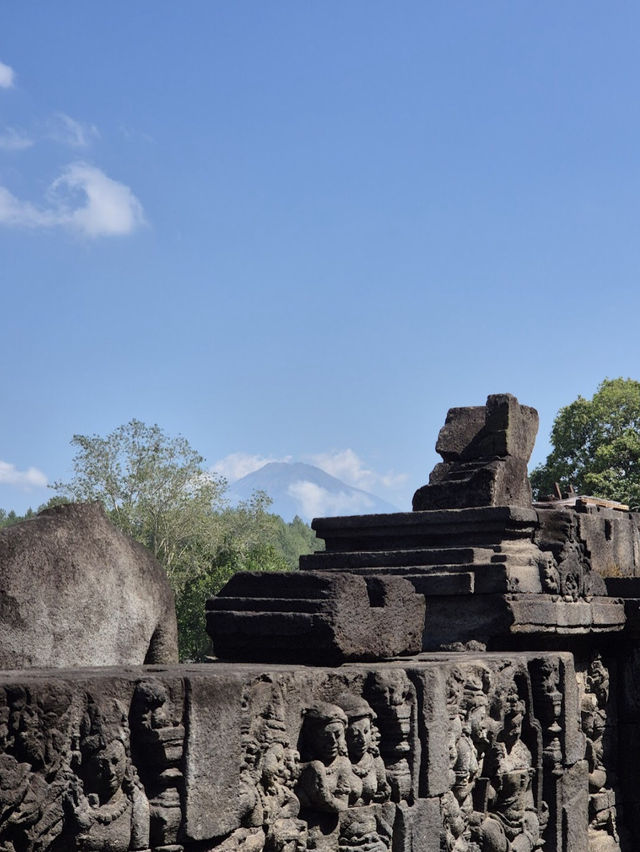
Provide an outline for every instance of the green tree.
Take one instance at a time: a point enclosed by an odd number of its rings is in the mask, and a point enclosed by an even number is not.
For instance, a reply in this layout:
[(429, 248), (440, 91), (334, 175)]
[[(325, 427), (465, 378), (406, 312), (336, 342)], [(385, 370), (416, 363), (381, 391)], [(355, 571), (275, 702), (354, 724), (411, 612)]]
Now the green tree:
[(282, 519), (278, 517), (277, 544), (289, 567), (293, 570), (298, 568), (299, 559), (301, 555), (324, 549), (324, 543), (321, 539), (317, 539), (313, 530), (298, 515), (291, 522), (287, 523)]
[(213, 547), (219, 536), (216, 509), (222, 509), (226, 481), (204, 469), (204, 460), (183, 437), (169, 438), (157, 425), (149, 426), (134, 418), (105, 437), (74, 435), (71, 443), (77, 450), (73, 461), (74, 477), (69, 483), (55, 482), (52, 488), (74, 501), (100, 500), (117, 526), (150, 549), (154, 555), (164, 566), (170, 579), (180, 585), (179, 575), (204, 545)]
[(71, 443), (77, 449), (73, 461), (74, 475), (69, 483), (56, 482), (53, 487), (59, 493), (49, 503), (59, 503), (62, 497), (75, 501), (100, 500), (115, 525), (150, 549), (165, 568), (176, 598), (181, 659), (202, 659), (212, 651), (205, 627), (205, 602), (239, 570), (286, 570), (298, 566), (292, 555), (304, 545), (298, 540), (304, 536), (296, 525), (294, 534), (288, 534), (284, 520), (268, 512), (271, 500), (264, 493), (256, 492), (251, 499), (232, 509), (225, 501), (226, 481), (206, 471), (203, 459), (183, 437), (170, 438), (156, 425), (150, 426), (134, 419), (104, 437), (75, 435)]
[(535, 498), (539, 499), (552, 493), (556, 481), (564, 491), (571, 485), (576, 492), (621, 501), (636, 509), (640, 508), (640, 382), (630, 379), (604, 379), (591, 400), (579, 396), (574, 402), (560, 409), (554, 421), (551, 434), (552, 450), (545, 463), (535, 468), (530, 476)]

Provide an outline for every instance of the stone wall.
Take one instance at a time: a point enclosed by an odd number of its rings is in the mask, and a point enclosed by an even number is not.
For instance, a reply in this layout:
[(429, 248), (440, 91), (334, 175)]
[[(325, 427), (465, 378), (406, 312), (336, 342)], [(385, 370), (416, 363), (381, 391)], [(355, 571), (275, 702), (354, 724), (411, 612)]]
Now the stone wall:
[[(389, 663), (344, 665), (338, 668), (236, 664), (8, 673), (1, 678), (0, 849), (5, 850), (205, 850), (293, 850), (426, 852), (487, 849), (586, 849), (590, 802), (587, 782), (605, 758), (592, 732), (587, 757), (580, 722), (580, 701), (593, 694), (594, 713), (607, 712), (600, 681), (589, 673), (581, 696), (571, 654), (442, 654)], [(615, 794), (603, 783), (598, 796), (613, 810)], [(600, 808), (598, 827), (609, 830)]]

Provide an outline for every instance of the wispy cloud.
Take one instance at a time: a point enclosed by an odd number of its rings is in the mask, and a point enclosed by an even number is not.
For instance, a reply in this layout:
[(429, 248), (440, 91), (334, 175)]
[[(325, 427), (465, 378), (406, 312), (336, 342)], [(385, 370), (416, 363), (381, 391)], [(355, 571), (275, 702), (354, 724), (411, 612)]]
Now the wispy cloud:
[(6, 127), (0, 134), (0, 150), (11, 151), (18, 151), (26, 149), (34, 145), (34, 140), (23, 131), (12, 127)]
[(367, 467), (361, 458), (351, 449), (332, 451), (309, 456), (309, 461), (326, 472), (342, 480), (348, 484), (361, 489), (371, 491), (381, 486), (390, 489), (394, 489), (403, 485), (408, 478), (406, 474), (398, 474), (391, 472), (381, 474)]
[(62, 112), (56, 112), (48, 123), (47, 137), (61, 144), (77, 149), (88, 147), (92, 140), (99, 137), (99, 132), (95, 125), (84, 123), (77, 120)]
[(272, 462), (290, 462), (293, 458), (290, 456), (279, 458), (241, 452), (237, 452), (229, 455), (219, 460), (212, 465), (211, 470), (225, 477), (231, 483), (259, 469), (265, 465)]
[(51, 185), (47, 194), (48, 204), (40, 207), (17, 198), (4, 187), (0, 187), (0, 224), (36, 228), (62, 227), (90, 237), (128, 235), (145, 223), (144, 211), (141, 204), (129, 187), (110, 178), (96, 167), (84, 162), (75, 162), (66, 167), (61, 174)]
[(12, 88), (14, 84), (15, 74), (13, 69), (9, 66), (1, 62), (0, 63), (0, 88)]
[(34, 488), (41, 488), (46, 487), (48, 481), (46, 475), (41, 471), (35, 467), (31, 467), (24, 471), (20, 471), (12, 464), (0, 460), (0, 484), (15, 486), (27, 490)]
[(304, 518), (309, 519), (316, 517), (367, 513), (375, 503), (365, 495), (359, 494), (351, 494), (344, 492), (333, 493), (311, 481), (301, 480), (290, 485), (287, 490), (289, 495), (299, 502), (301, 512)]

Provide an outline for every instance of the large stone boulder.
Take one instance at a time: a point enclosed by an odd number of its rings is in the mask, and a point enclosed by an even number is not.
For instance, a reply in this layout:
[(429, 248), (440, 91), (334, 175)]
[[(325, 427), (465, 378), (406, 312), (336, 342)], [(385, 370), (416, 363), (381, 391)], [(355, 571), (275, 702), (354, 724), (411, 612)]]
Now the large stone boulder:
[(110, 522), (99, 503), (61, 505), (44, 511), (36, 517), (0, 531), (0, 668), (103, 666), (111, 665), (177, 662), (177, 632), (174, 598), (163, 569), (146, 549), (121, 532)]

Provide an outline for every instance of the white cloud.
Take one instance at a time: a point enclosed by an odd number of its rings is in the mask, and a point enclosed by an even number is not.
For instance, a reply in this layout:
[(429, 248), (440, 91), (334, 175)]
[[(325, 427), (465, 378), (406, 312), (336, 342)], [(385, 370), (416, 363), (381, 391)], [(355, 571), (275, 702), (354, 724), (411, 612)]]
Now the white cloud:
[(291, 462), (291, 456), (280, 458), (262, 456), (258, 454), (252, 454), (241, 452), (237, 452), (229, 455), (219, 460), (212, 465), (211, 470), (225, 477), (228, 482), (232, 483), (272, 462)]
[(0, 135), (0, 150), (13, 151), (23, 150), (34, 145), (34, 140), (29, 137), (25, 132), (12, 127), (7, 127)]
[(331, 493), (326, 489), (310, 481), (300, 480), (290, 485), (287, 490), (289, 495), (299, 501), (301, 514), (308, 519), (317, 517), (366, 513), (374, 505), (372, 500), (365, 495), (355, 494), (349, 494), (345, 492)]
[(15, 75), (13, 69), (9, 66), (1, 62), (0, 63), (0, 88), (9, 88), (13, 87)]
[(309, 456), (310, 461), (325, 472), (342, 480), (348, 484), (364, 490), (371, 491), (380, 486), (391, 489), (400, 487), (407, 479), (407, 475), (390, 472), (385, 474), (380, 474), (366, 467), (364, 463), (352, 449), (332, 451)]
[(60, 176), (51, 185), (48, 192), (49, 203), (47, 207), (39, 207), (14, 197), (5, 187), (0, 187), (0, 224), (38, 228), (61, 226), (91, 237), (124, 235), (130, 234), (146, 222), (142, 206), (129, 187), (108, 177), (100, 169), (84, 162), (75, 162), (66, 167)]
[(83, 148), (88, 147), (93, 138), (99, 138), (99, 133), (95, 125), (86, 124), (76, 120), (62, 112), (56, 112), (49, 122), (48, 137), (53, 140), (67, 146), (74, 148)]
[(20, 471), (12, 464), (0, 460), (0, 484), (16, 486), (27, 490), (31, 488), (41, 488), (46, 487), (48, 481), (46, 475), (41, 471), (34, 467), (30, 467), (25, 471)]

